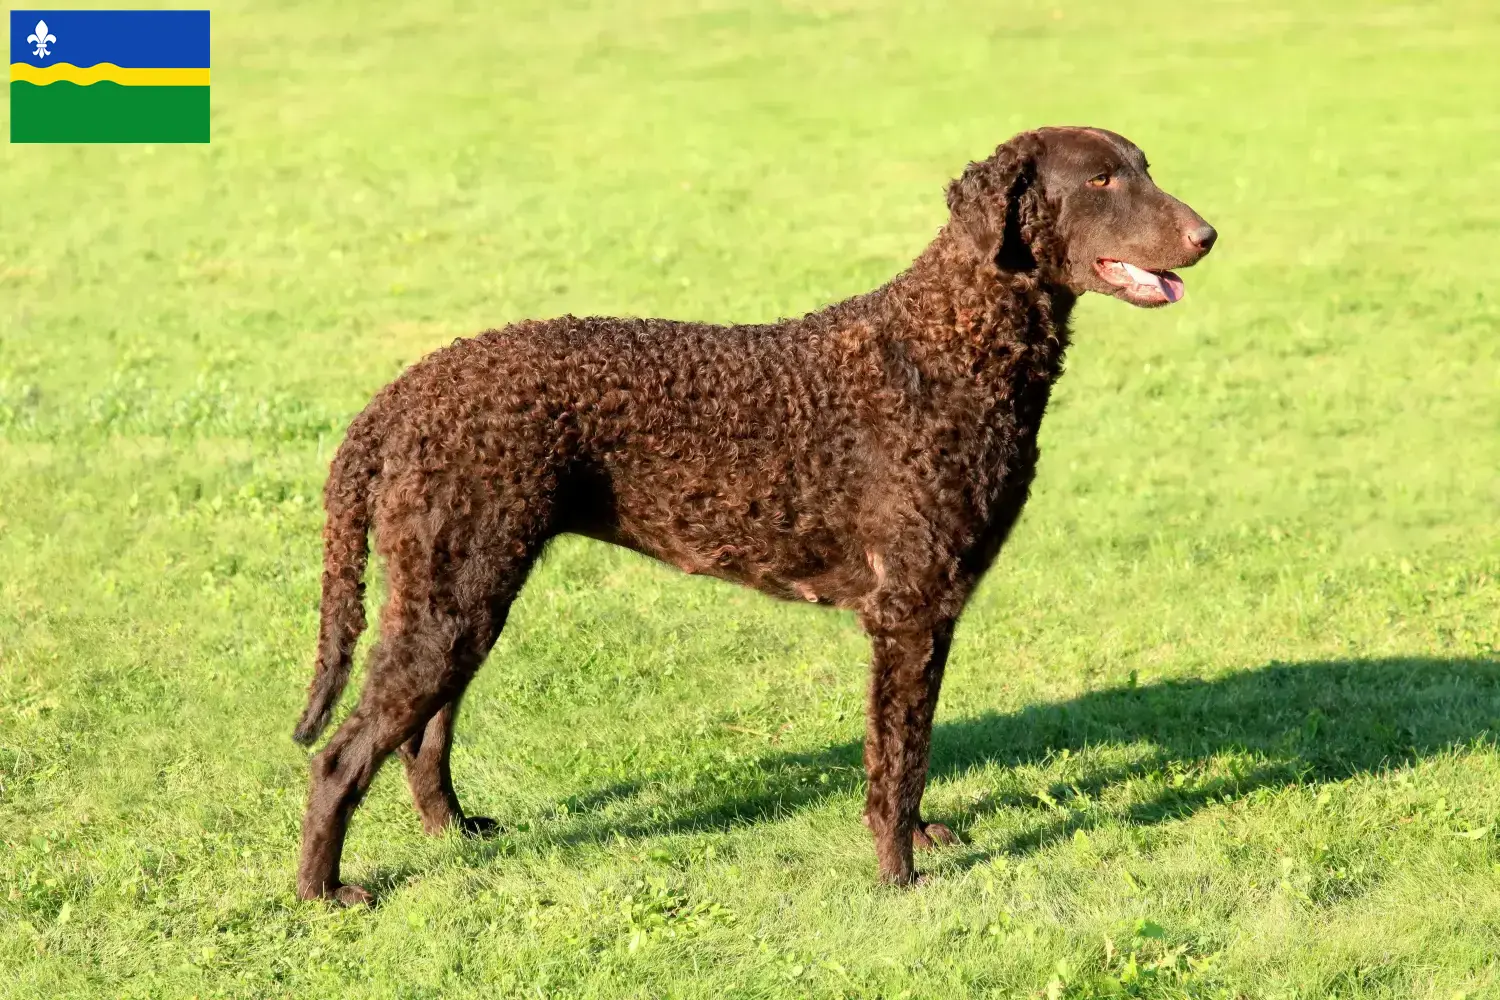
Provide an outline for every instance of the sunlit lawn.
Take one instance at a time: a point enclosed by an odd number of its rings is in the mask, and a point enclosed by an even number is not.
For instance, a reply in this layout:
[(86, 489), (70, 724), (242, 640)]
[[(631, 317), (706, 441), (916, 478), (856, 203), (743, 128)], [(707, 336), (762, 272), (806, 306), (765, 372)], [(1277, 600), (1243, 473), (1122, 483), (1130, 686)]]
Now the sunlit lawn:
[[(211, 146), (6, 146), (0, 167), (0, 996), (951, 997), (965, 996), (1432, 997), (1500, 996), (1500, 297), (1493, 260), (1500, 241), (1500, 9), (1491, 4), (1205, 3), (1150, 10), (1107, 4), (721, 3), (629, 5), (215, 5)], [(380, 895), (373, 912), (296, 903), (291, 892), (307, 757), (289, 738), (312, 669), (322, 479), (343, 427), (373, 391), (432, 346), (514, 319), (573, 311), (764, 322), (873, 287), (906, 265), (943, 220), (943, 183), (1015, 130), (1042, 123), (1103, 124), (1141, 143), (1159, 180), (1218, 226), (1222, 242), (1167, 312), (1088, 299), (1051, 415), (1037, 490), (1016, 535), (960, 626), (940, 710), (927, 812), (963, 831), (964, 844), (920, 860), (930, 879), (912, 892), (877, 889), (859, 768), (866, 644), (851, 618), (682, 575), (592, 542), (563, 539), (537, 572), (464, 707), (454, 771), (465, 804), (507, 827), (492, 841), (423, 838), (396, 767), (386, 769), (354, 822), (344, 870)]]

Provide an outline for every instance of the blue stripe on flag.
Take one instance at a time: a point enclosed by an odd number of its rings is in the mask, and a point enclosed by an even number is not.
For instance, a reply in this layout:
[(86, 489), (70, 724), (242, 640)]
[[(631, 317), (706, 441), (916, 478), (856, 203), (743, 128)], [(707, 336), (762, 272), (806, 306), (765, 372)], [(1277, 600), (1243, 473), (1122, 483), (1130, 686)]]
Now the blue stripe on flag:
[[(10, 62), (49, 66), (64, 62), (83, 68), (105, 62), (129, 68), (207, 68), (210, 64), (210, 14), (209, 10), (12, 10), (10, 18)], [(38, 22), (46, 23), (46, 33), (57, 38), (45, 44), (46, 56), (37, 55), (37, 43), (27, 41), (28, 35), (35, 35)]]

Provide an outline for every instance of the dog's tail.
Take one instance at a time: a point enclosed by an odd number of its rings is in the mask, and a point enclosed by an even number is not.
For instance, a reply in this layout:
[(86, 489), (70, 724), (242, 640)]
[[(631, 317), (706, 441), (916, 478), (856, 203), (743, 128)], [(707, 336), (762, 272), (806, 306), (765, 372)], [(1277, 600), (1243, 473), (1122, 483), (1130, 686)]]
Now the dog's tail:
[(366, 625), (363, 579), (368, 557), (368, 532), (370, 524), (370, 491), (377, 473), (380, 444), (374, 405), (355, 419), (332, 462), (324, 496), (326, 516), (319, 639), (315, 671), (309, 688), (308, 703), (292, 737), (302, 745), (311, 745), (324, 730), (348, 680), (355, 646)]

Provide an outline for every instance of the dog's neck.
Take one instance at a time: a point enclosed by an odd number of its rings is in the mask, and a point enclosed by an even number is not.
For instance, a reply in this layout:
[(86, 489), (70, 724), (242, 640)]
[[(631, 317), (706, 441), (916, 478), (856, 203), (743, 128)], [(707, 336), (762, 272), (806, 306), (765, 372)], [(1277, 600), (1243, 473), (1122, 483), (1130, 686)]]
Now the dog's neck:
[(911, 355), (921, 366), (963, 372), (965, 378), (987, 382), (986, 376), (1003, 377), (1008, 383), (1018, 375), (1038, 376), (1050, 380), (1058, 375), (1069, 338), (1069, 319), (1077, 297), (1070, 289), (1046, 279), (1046, 271), (1057, 269), (1055, 262), (1011, 270), (978, 248), (953, 225), (945, 227), (910, 267), (879, 291), (892, 322), (884, 324), (888, 336), (901, 337)]

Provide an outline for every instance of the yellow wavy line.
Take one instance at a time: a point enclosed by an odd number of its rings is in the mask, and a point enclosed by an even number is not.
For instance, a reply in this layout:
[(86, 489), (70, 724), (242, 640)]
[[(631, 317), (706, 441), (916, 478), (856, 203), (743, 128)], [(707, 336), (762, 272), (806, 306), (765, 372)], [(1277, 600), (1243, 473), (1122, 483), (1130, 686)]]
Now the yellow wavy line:
[(65, 62), (39, 68), (26, 63), (12, 63), (10, 69), (10, 81), (23, 81), (43, 86), (56, 82), (65, 81), (84, 86), (107, 81), (129, 86), (208, 86), (210, 81), (208, 68), (126, 68), (107, 62), (81, 68)]

